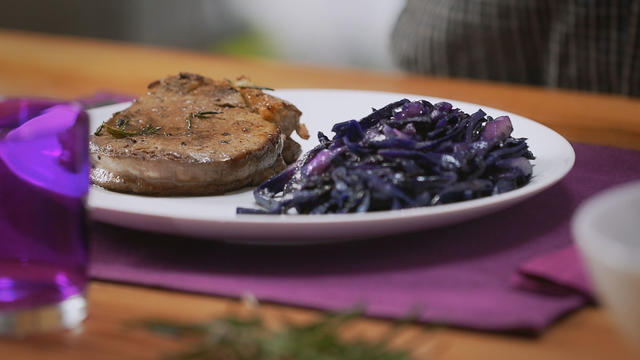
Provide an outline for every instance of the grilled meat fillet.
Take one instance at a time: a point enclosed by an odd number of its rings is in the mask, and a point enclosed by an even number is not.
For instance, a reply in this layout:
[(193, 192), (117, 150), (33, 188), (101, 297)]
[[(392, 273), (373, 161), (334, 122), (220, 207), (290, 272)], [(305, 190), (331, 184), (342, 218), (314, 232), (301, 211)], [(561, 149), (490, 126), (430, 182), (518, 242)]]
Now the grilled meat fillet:
[(247, 186), (256, 185), (284, 169), (283, 149), (287, 143), (286, 161), (293, 162), (299, 154), (299, 145), (288, 137), (295, 129), (302, 138), (309, 138), (306, 129), (299, 122), (300, 112), (294, 105), (265, 93), (252, 85), (243, 77), (234, 82), (213, 80), (196, 74), (181, 73), (149, 84), (147, 92), (139, 98), (128, 108), (115, 114), (99, 128), (89, 141), (92, 166), (90, 177), (93, 183), (113, 191), (158, 196), (203, 195), (219, 194)]

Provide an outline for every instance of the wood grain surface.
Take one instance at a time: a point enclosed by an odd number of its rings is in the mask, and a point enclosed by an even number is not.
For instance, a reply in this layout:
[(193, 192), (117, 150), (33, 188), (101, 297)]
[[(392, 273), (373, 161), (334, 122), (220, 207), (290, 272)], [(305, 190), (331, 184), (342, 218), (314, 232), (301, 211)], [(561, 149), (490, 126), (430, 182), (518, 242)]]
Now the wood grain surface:
[[(570, 140), (629, 148), (640, 149), (640, 101), (632, 98), (555, 90), (526, 86), (420, 76), (403, 73), (383, 73), (343, 68), (324, 68), (254, 59), (240, 59), (201, 53), (97, 40), (0, 30), (0, 96), (41, 96), (68, 99), (104, 91), (136, 95), (142, 93), (149, 82), (180, 71), (196, 72), (216, 78), (227, 78), (243, 74), (253, 79), (256, 84), (279, 88), (333, 88), (379, 90), (441, 97), (478, 103), (524, 115), (552, 128)], [(0, 340), (0, 359), (156, 359), (185, 345), (129, 328), (126, 323), (147, 318), (158, 318), (181, 321), (196, 321), (244, 311), (238, 300), (95, 281), (89, 286), (90, 316), (81, 329), (20, 340), (8, 339)], [(401, 333), (393, 345), (411, 349), (419, 359), (582, 359), (635, 359), (633, 354), (616, 331), (607, 313), (600, 308), (588, 307), (560, 320), (540, 337), (534, 338), (512, 335), (418, 326), (411, 326)], [(267, 320), (277, 325), (285, 321), (308, 321), (319, 315), (315, 311), (263, 303), (261, 310)], [(362, 336), (374, 342), (390, 324), (381, 320), (362, 318), (349, 331), (348, 336)]]

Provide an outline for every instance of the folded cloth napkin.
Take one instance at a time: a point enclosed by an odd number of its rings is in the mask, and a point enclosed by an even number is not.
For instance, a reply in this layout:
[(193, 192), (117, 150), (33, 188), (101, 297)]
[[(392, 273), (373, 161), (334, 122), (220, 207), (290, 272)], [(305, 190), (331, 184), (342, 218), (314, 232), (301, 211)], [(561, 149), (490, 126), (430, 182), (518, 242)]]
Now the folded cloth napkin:
[[(578, 203), (597, 192), (618, 184), (640, 178), (640, 152), (600, 146), (573, 144), (577, 157), (574, 169), (560, 183), (546, 191), (509, 209), (467, 222), (437, 229), (348, 243), (297, 247), (242, 246), (141, 232), (102, 224), (94, 224), (91, 240), (91, 274), (94, 278), (188, 291), (234, 297), (249, 293), (261, 300), (328, 310), (343, 310), (358, 305), (364, 306), (369, 315), (397, 319), (417, 312), (421, 321), (484, 330), (539, 333), (559, 317), (586, 304), (590, 289), (580, 282), (584, 275), (579, 258), (571, 255), (570, 219)], [(548, 287), (522, 285), (539, 284), (540, 279), (563, 286), (564, 291), (549, 291)]]
[(559, 292), (576, 291), (582, 294), (589, 299), (593, 296), (593, 290), (591, 282), (588, 278), (581, 258), (576, 248), (573, 244), (562, 249), (535, 257), (521, 265), (518, 273), (514, 275), (512, 279), (513, 285), (525, 289), (542, 292), (547, 291), (556, 293)]

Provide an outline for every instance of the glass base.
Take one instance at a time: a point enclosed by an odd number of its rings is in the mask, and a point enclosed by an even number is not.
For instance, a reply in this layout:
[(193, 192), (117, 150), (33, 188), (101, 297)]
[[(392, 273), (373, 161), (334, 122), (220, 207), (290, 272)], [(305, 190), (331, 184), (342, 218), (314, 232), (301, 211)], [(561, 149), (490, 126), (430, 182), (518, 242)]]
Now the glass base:
[(0, 336), (21, 337), (41, 333), (64, 329), (71, 329), (79, 325), (87, 317), (87, 304), (84, 295), (74, 295), (59, 303), (34, 308), (11, 311), (0, 312)]

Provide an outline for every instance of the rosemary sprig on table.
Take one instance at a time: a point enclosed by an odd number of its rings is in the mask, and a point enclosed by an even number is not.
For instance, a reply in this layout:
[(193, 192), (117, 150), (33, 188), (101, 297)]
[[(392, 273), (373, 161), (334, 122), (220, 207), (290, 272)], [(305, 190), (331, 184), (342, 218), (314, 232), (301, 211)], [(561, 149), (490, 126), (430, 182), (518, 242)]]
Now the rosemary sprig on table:
[(146, 321), (140, 324), (144, 328), (155, 333), (178, 338), (188, 338), (196, 341), (193, 346), (183, 352), (171, 355), (168, 359), (177, 360), (193, 359), (260, 360), (381, 360), (412, 360), (407, 352), (387, 349), (387, 340), (376, 343), (368, 342), (344, 342), (338, 334), (338, 330), (355, 317), (359, 313), (346, 313), (348, 314), (329, 315), (315, 322), (305, 325), (289, 325), (277, 331), (269, 330), (257, 316), (246, 319), (228, 317), (201, 324), (181, 324), (164, 321)]
[(204, 119), (209, 118), (213, 115), (222, 113), (218, 111), (203, 111), (201, 112), (194, 112), (189, 114), (186, 119), (187, 125), (187, 129), (190, 130), (192, 129), (192, 121), (197, 118), (198, 119)]

